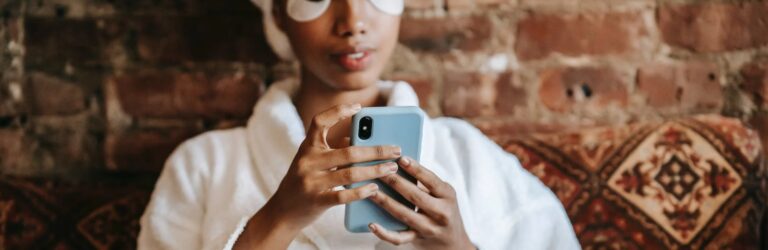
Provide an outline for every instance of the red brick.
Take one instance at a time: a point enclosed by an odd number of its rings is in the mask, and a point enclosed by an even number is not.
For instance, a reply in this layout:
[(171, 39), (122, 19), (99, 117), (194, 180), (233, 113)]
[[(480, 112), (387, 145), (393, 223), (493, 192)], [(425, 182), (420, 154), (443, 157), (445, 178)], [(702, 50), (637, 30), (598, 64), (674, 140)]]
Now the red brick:
[(61, 67), (65, 63), (77, 65), (96, 64), (104, 62), (104, 57), (101, 50), (104, 43), (104, 38), (97, 26), (96, 21), (87, 19), (59, 19), (37, 18), (28, 18), (24, 20), (25, 32), (24, 44), (26, 49), (25, 62), (27, 64), (49, 66), (53, 64), (60, 64), (55, 67)]
[(514, 80), (514, 73), (510, 72), (506, 72), (499, 76), (497, 83), (497, 88), (496, 113), (504, 115), (509, 115), (514, 114), (516, 109), (523, 108), (526, 106), (528, 98), (527, 97), (527, 92), (523, 86), (518, 86)]
[(14, 115), (4, 114), (0, 113), (0, 129), (15, 128), (20, 128), (27, 124), (26, 123), (28, 118), (26, 115)]
[(24, 92), (27, 96), (28, 107), (33, 114), (42, 115), (65, 115), (78, 113), (86, 109), (86, 105), (87, 99), (82, 89), (74, 83), (63, 80), (43, 73), (34, 72), (29, 74), (28, 79), (27, 88)]
[(22, 112), (22, 104), (13, 98), (12, 95), (8, 89), (9, 87), (5, 85), (0, 84), (0, 117), (6, 117), (13, 116), (17, 115)]
[(546, 123), (528, 120), (524, 121), (518, 120), (508, 121), (497, 119), (484, 119), (480, 120), (471, 120), (472, 123), (485, 134), (493, 139), (498, 143), (505, 139), (522, 136), (528, 136), (534, 133), (553, 133), (576, 129), (579, 127), (575, 124), (563, 124), (550, 121)]
[(549, 109), (558, 112), (568, 112), (576, 108), (588, 108), (600, 110), (610, 105), (617, 105), (620, 107), (626, 107), (628, 100), (628, 94), (626, 81), (615, 70), (608, 68), (588, 68), (565, 68), (542, 70), (539, 75), (540, 79), (539, 97), (541, 102)]
[(177, 146), (187, 139), (192, 137), (200, 132), (186, 129), (163, 129), (161, 130), (145, 130), (129, 131), (119, 134), (109, 134), (106, 139), (105, 150), (106, 164), (108, 169), (117, 171), (140, 172), (160, 172), (166, 159), (173, 151)]
[(677, 106), (680, 102), (682, 87), (678, 85), (676, 78), (678, 76), (677, 69), (664, 66), (655, 66), (647, 66), (638, 70), (637, 81), (638, 92), (642, 94), (646, 99), (647, 104), (653, 107), (660, 108)]
[(648, 105), (657, 108), (663, 108), (678, 107), (689, 110), (706, 110), (715, 111), (722, 106), (723, 100), (723, 93), (719, 80), (722, 74), (717, 65), (712, 63), (702, 62), (688, 62), (690, 63), (672, 64), (663, 63), (661, 64), (652, 64), (641, 67), (638, 71), (637, 81), (638, 91), (646, 98)]
[(31, 17), (58, 18), (62, 19), (67, 18), (82, 18), (103, 17), (107, 17), (114, 14), (114, 10), (111, 5), (106, 2), (98, 1), (69, 1), (47, 0), (41, 0), (26, 6), (25, 13), (27, 17)]
[(494, 114), (497, 93), (496, 88), (498, 84), (498, 75), (494, 74), (487, 74), (471, 72), (447, 72), (444, 79), (442, 107), (444, 115), (462, 117), (474, 117)]
[(239, 120), (220, 120), (214, 121), (210, 124), (206, 124), (205, 128), (208, 130), (219, 130), (228, 129), (247, 126), (247, 119), (241, 119)]
[(515, 49), (520, 59), (525, 60), (541, 59), (557, 53), (569, 56), (622, 54), (641, 50), (640, 42), (648, 38), (648, 28), (643, 20), (641, 13), (637, 12), (627, 12), (624, 13), (560, 14), (556, 15), (540, 14), (533, 14), (518, 23), (517, 41), (515, 45)]
[(760, 46), (768, 43), (768, 2), (737, 2), (733, 3), (715, 3), (672, 5), (662, 6), (658, 12), (658, 21), (664, 41), (670, 45), (702, 52), (717, 52), (741, 49)]
[(18, 42), (20, 39), (20, 30), (19, 23), (25, 20), (13, 14), (9, 15), (0, 26), (5, 37), (6, 41), (13, 41)]
[(100, 126), (94, 123), (95, 118), (84, 115), (62, 117), (60, 116), (45, 116), (33, 117), (30, 119), (31, 133), (36, 144), (35, 159), (39, 164), (44, 165), (51, 164), (47, 170), (61, 171), (66, 170), (82, 171), (87, 169), (102, 168), (103, 155), (99, 149), (101, 148)]
[(25, 159), (22, 158), (26, 154), (25, 150), (23, 140), (25, 140), (25, 136), (23, 130), (0, 129), (0, 171), (7, 172), (14, 168), (18, 167)]
[(128, 24), (124, 24), (130, 31), (137, 34), (134, 45), (140, 59), (155, 63), (176, 63), (190, 61), (231, 61), (258, 62), (272, 64), (277, 60), (275, 55), (267, 43), (262, 28), (260, 15), (243, 16), (180, 17), (158, 15), (128, 20)]
[(445, 0), (446, 2), (446, 6), (449, 11), (462, 10), (467, 10), (472, 9), (475, 5), (475, 0)]
[(404, 16), (402, 20), (399, 37), (399, 41), (408, 47), (415, 50), (437, 53), (446, 53), (455, 50), (461, 50), (467, 52), (476, 51), (484, 48), (487, 44), (491, 36), (491, 32), (492, 24), (488, 18), (483, 16), (459, 17), (442, 19), (438, 18), (415, 18)]
[(421, 9), (428, 9), (437, 7), (435, 3), (437, 2), (434, 0), (408, 0), (404, 2), (407, 9), (412, 9), (416, 10)]
[(475, 0), (476, 4), (478, 5), (482, 5), (483, 7), (494, 6), (505, 4), (515, 4), (518, 2), (515, 0)]
[(554, 133), (566, 131), (574, 129), (574, 124), (570, 124), (566, 125), (555, 122), (548, 122), (544, 123), (540, 122), (524, 121), (512, 121), (490, 120), (484, 120), (471, 122), (487, 135), (499, 138), (504, 137), (527, 136), (536, 133)]
[(744, 79), (744, 85), (741, 87), (745, 90), (748, 91), (758, 105), (764, 106), (768, 105), (768, 62), (755, 62), (747, 65), (742, 68), (741, 73)]
[(249, 116), (256, 101), (263, 91), (263, 82), (260, 76), (253, 74), (244, 75), (236, 73), (218, 73), (163, 71), (147, 70), (142, 72), (129, 73), (110, 79), (116, 83), (121, 106), (128, 114), (138, 117), (173, 118), (208, 118), (212, 119), (245, 118)]
[(219, 0), (215, 1), (203, 0), (186, 0), (182, 1), (174, 0), (123, 0), (119, 1), (109, 1), (114, 8), (121, 14), (150, 14), (173, 15), (217, 16), (227, 15), (234, 16), (251, 16), (260, 14), (259, 9), (251, 1), (235, 0)]

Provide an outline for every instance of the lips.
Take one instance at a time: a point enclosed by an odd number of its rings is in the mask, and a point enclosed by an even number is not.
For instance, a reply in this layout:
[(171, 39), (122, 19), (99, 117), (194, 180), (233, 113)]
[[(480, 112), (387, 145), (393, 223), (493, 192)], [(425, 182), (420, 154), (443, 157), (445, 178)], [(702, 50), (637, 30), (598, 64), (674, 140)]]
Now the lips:
[(372, 61), (373, 54), (373, 50), (367, 49), (350, 49), (340, 53), (336, 53), (331, 56), (334, 62), (340, 66), (344, 69), (348, 71), (361, 71), (367, 69), (371, 65)]

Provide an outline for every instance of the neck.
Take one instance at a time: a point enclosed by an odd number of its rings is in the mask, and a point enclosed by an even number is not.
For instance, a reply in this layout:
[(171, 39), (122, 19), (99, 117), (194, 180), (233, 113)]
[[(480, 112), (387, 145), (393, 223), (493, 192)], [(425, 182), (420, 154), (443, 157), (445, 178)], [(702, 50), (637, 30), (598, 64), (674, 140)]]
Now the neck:
[[(354, 90), (347, 90), (335, 88), (331, 85), (324, 82), (320, 79), (306, 70), (302, 66), (301, 82), (300, 87), (293, 101), (301, 118), (305, 128), (308, 129), (312, 118), (319, 113), (337, 105), (358, 103), (365, 107), (384, 105), (384, 100), (380, 96), (380, 91), (376, 83), (365, 84), (365, 88)], [(327, 140), (330, 145), (342, 146), (340, 144), (348, 134), (350, 127), (349, 120), (342, 121), (329, 132)]]

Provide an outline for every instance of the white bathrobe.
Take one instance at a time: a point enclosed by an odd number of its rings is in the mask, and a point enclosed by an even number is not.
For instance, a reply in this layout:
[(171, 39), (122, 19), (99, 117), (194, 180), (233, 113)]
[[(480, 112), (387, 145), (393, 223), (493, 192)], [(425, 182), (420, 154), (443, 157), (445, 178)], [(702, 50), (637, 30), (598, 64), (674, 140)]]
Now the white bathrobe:
[[(258, 102), (247, 127), (205, 133), (187, 141), (177, 148), (167, 161), (141, 221), (141, 230), (138, 241), (138, 249), (230, 249), (242, 231), (248, 219), (260, 209), (275, 192), (305, 136), (305, 129), (291, 98), (299, 87), (297, 79), (289, 79), (274, 84)], [(504, 151), (473, 126), (459, 119), (440, 118), (426, 120), (421, 163), (455, 188), (459, 206), (465, 229), (473, 243), (481, 249), (580, 249), (579, 245), (567, 216), (560, 202), (547, 187), (525, 170), (514, 156)], [(335, 206), (327, 211), (293, 240), (289, 249), (387, 249), (396, 247), (380, 240), (370, 233), (354, 234), (346, 231), (343, 224), (344, 206)], [(407, 83), (381, 81), (379, 85), (390, 106), (419, 106), (415, 93)], [(409, 244), (399, 247), (412, 248)]]

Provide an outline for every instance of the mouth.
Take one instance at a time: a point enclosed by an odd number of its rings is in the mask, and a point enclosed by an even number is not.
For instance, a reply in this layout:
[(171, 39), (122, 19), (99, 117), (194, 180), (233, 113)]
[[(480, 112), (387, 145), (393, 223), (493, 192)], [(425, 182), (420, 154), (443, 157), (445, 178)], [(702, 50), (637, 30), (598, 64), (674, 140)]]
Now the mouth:
[(373, 54), (374, 50), (365, 48), (351, 48), (353, 49), (348, 49), (341, 52), (332, 54), (331, 57), (333, 61), (347, 71), (353, 72), (356, 71), (362, 71), (368, 68), (371, 64), (373, 60)]

